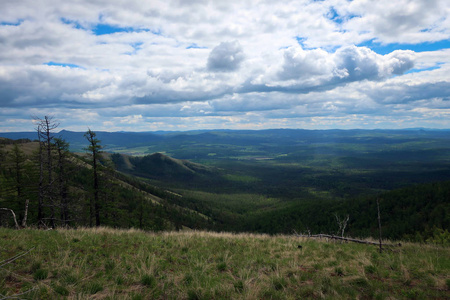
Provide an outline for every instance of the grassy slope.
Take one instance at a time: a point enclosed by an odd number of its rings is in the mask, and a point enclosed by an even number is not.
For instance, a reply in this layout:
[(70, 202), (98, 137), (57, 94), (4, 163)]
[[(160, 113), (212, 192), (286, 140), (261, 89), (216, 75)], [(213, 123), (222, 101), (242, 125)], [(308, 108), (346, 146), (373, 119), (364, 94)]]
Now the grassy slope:
[[(450, 252), (448, 248), (410, 244), (406, 244), (401, 248), (379, 254), (376, 247), (356, 244), (342, 244), (300, 239), (288, 236), (239, 235), (197, 232), (147, 233), (136, 231), (121, 231), (102, 228), (92, 229), (41, 231), (31, 229), (18, 231), (0, 228), (0, 262), (35, 247), (32, 251), (0, 269), (0, 294), (8, 296), (35, 289), (19, 297), (27, 299), (67, 298), (72, 299), (260, 299), (287, 299), (316, 298), (334, 299), (363, 298), (413, 298), (442, 299), (450, 297)], [(300, 243), (304, 248), (298, 249)]]

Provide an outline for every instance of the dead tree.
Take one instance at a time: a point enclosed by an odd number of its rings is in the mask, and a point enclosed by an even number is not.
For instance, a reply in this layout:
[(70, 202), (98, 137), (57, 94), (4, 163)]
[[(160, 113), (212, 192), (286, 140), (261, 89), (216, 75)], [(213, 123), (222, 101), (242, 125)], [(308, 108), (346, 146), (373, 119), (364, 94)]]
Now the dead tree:
[(22, 224), (21, 224), (24, 229), (27, 225), (28, 210), (29, 204), (29, 199), (26, 199), (25, 204), (24, 216), (22, 220)]
[(67, 180), (66, 168), (68, 151), (69, 151), (69, 144), (64, 140), (60, 138), (55, 138), (54, 142), (57, 153), (58, 177), (58, 183), (60, 207), (60, 220), (63, 225), (67, 225), (69, 218), (69, 210)]
[(379, 252), (382, 253), (382, 242), (381, 225), (380, 209), (379, 206), (379, 200), (377, 197), (377, 204), (378, 218), (379, 234)]
[(92, 219), (95, 214), (95, 218), (96, 226), (100, 226), (100, 214), (99, 191), (99, 184), (98, 163), (99, 155), (100, 155), (102, 147), (100, 144), (100, 140), (96, 139), (96, 133), (89, 129), (84, 135), (87, 140), (88, 140), (89, 144), (85, 149), (89, 154), (92, 158), (93, 168), (93, 179), (94, 199), (91, 198), (90, 207), (90, 226), (92, 226)]
[(39, 164), (39, 173), (38, 194), (38, 222), (39, 226), (42, 225), (43, 220), (44, 216), (43, 206), (44, 200), (44, 177), (43, 168), (44, 170), (43, 163), (44, 165), (43, 156), (43, 145), (41, 131), (41, 127), (37, 125), (37, 129), (39, 146), (38, 160)]
[[(55, 122), (51, 116), (44, 116), (44, 118), (42, 119), (35, 117), (35, 121), (37, 122), (37, 130), (39, 138), (40, 144), (40, 171), (41, 177), (43, 174), (43, 155), (42, 150), (46, 150), (46, 156), (45, 160), (47, 172), (47, 184), (45, 190), (47, 198), (47, 205), (50, 209), (50, 224), (53, 229), (55, 226), (55, 211), (53, 181), (53, 160), (52, 156), (53, 144), (53, 138), (54, 140), (53, 132), (59, 125), (59, 123)], [(40, 187), (40, 192), (43, 192), (43, 186)], [(44, 182), (40, 180), (40, 185)], [(43, 219), (41, 215), (41, 220)]]
[(344, 233), (347, 226), (347, 224), (349, 220), (349, 215), (346, 215), (348, 216), (342, 218), (342, 221), (338, 214), (336, 213), (334, 214), (339, 227), (339, 231), (337, 232), (342, 236), (340, 237), (344, 237)]

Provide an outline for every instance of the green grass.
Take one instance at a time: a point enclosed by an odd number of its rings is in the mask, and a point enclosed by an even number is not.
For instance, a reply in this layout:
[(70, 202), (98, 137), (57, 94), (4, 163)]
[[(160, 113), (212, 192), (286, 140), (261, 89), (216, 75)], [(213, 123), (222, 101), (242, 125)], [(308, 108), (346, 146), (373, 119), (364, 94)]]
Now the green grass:
[(193, 232), (148, 233), (134, 230), (115, 230), (106, 228), (44, 231), (29, 229), (17, 231), (0, 227), (0, 262), (35, 248), (0, 269), (0, 293), (4, 298), (23, 293), (20, 299), (296, 299), (313, 298), (336, 299), (444, 299), (450, 297), (450, 248), (406, 243), (402, 247), (381, 253), (373, 246), (302, 239), (290, 236), (271, 236), (265, 235)]

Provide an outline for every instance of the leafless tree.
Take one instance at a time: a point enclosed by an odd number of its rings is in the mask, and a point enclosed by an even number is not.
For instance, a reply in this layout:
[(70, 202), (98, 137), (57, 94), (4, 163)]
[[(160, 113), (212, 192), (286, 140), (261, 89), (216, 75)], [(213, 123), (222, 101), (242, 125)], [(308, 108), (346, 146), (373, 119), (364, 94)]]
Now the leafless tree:
[(100, 144), (100, 140), (96, 139), (96, 133), (89, 129), (84, 135), (87, 140), (88, 140), (89, 144), (85, 150), (88, 152), (92, 159), (93, 167), (93, 177), (94, 199), (91, 198), (90, 209), (90, 226), (92, 226), (93, 215), (95, 215), (96, 226), (100, 226), (100, 214), (99, 191), (99, 184), (98, 163), (99, 155), (100, 155), (102, 147)]
[(57, 154), (57, 164), (58, 184), (60, 207), (60, 220), (63, 225), (67, 225), (69, 218), (69, 205), (68, 196), (66, 167), (67, 163), (67, 158), (69, 151), (69, 145), (66, 141), (61, 138), (55, 138), (54, 143)]
[(349, 216), (348, 214), (344, 217), (341, 219), (339, 215), (336, 213), (334, 214), (339, 227), (339, 231), (337, 232), (342, 236), (340, 237), (344, 237), (344, 233), (347, 226), (349, 220)]
[[(37, 117), (33, 118), (37, 124), (36, 128), (40, 145), (39, 150), (40, 178), (39, 183), (39, 204), (40, 210), (38, 214), (39, 223), (43, 221), (43, 206), (48, 206), (50, 209), (50, 224), (53, 229), (55, 226), (55, 211), (53, 181), (53, 160), (52, 156), (54, 132), (59, 125), (52, 116), (45, 116), (42, 119)], [(44, 186), (44, 160), (47, 171), (47, 184)], [(47, 204), (44, 204), (44, 195), (46, 196)], [(43, 154), (45, 150), (46, 155)]]
[(379, 205), (379, 201), (378, 197), (376, 201), (377, 205), (378, 218), (379, 234), (379, 252), (382, 253), (382, 239), (381, 224), (380, 209)]

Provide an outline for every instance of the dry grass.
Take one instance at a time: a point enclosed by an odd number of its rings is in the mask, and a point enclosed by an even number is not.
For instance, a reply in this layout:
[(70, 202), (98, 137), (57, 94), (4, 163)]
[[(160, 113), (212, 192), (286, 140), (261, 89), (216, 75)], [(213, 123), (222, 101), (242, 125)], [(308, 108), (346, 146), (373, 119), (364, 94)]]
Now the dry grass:
[(346, 299), (375, 298), (379, 299), (410, 298), (444, 299), (449, 297), (450, 252), (448, 248), (412, 244), (408, 243), (399, 249), (379, 254), (375, 246), (326, 242), (288, 236), (278, 236), (205, 232), (198, 231), (150, 233), (134, 229), (122, 230), (101, 227), (49, 231), (0, 229), (0, 262), (34, 247), (31, 252), (0, 269), (0, 292), (4, 297), (26, 292), (19, 298), (28, 299), (259, 299), (300, 299), (305, 298)]

